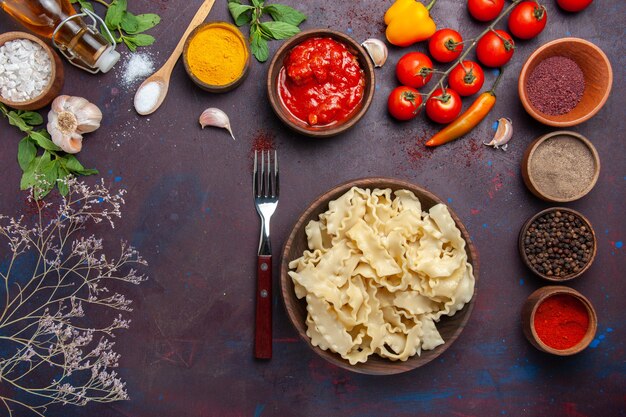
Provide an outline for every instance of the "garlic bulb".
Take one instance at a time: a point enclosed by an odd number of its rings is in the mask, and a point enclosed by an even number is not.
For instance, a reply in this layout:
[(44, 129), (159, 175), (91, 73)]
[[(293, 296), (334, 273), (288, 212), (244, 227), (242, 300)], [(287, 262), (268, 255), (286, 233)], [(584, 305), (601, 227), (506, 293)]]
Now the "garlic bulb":
[(60, 95), (52, 103), (51, 109), (48, 115), (48, 120), (47, 129), (51, 136), (52, 141), (64, 151), (72, 154), (80, 152), (82, 148), (82, 134), (92, 132), (99, 128), (102, 118), (102, 114), (99, 108), (84, 98), (64, 95)]
[(361, 45), (365, 48), (373, 62), (375, 67), (382, 67), (387, 60), (388, 52), (387, 46), (380, 39), (370, 38), (363, 42)]

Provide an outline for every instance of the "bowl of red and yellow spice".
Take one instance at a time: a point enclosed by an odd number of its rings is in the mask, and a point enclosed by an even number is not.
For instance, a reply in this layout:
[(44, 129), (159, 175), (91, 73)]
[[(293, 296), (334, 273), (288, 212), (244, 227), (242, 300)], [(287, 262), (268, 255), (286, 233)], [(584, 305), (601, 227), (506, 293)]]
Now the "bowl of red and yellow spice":
[(195, 84), (207, 91), (216, 93), (227, 92), (240, 85), (247, 75), (250, 65), (250, 52), (249, 47), (244, 37), (237, 27), (229, 23), (223, 22), (203, 23), (191, 32), (185, 42), (183, 53), (183, 60), (186, 71)]
[(586, 348), (594, 338), (597, 328), (597, 315), (590, 301), (579, 292), (571, 288), (563, 286), (547, 286), (538, 289), (529, 296), (522, 309), (522, 320), (523, 332), (530, 343), (541, 351), (560, 356), (569, 356), (580, 352)]
[(320, 138), (338, 135), (353, 127), (366, 113), (372, 101), (375, 88), (374, 67), (367, 54), (360, 44), (349, 36), (337, 31), (326, 29), (312, 29), (298, 34), (289, 39), (278, 49), (270, 64), (267, 81), (268, 96), (272, 108), (280, 120), (295, 131), (309, 137)]

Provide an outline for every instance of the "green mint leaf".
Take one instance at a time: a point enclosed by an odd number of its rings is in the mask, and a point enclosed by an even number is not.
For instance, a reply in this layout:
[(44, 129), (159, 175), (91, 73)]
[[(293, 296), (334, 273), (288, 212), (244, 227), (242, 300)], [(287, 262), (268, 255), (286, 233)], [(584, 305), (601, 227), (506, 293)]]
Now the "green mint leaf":
[(9, 111), (7, 114), (8, 119), (10, 124), (20, 129), (22, 132), (29, 133), (32, 129), (22, 118), (19, 112), (13, 111)]
[(252, 14), (251, 12), (255, 7), (247, 5), (242, 5), (237, 2), (232, 1), (228, 3), (228, 7), (236, 25), (238, 26), (242, 26), (251, 22), (252, 18)]
[(28, 135), (20, 141), (18, 145), (18, 157), (17, 155), (18, 162), (22, 171), (26, 171), (31, 163), (35, 159), (37, 152), (37, 150), (35, 145)]
[(37, 126), (42, 124), (43, 122), (43, 118), (39, 113), (30, 111), (24, 111), (26, 112), (21, 112), (20, 117), (24, 122), (31, 126)]
[(260, 22), (261, 29), (266, 33), (269, 33), (273, 38), (278, 40), (282, 39), (286, 39), (291, 37), (300, 32), (300, 30), (297, 26), (287, 23), (279, 21)]
[(89, 1), (85, 0), (71, 0), (71, 3), (74, 4), (78, 3), (79, 4), (81, 9), (83, 8), (87, 9), (91, 11), (94, 11), (93, 7)]
[(147, 13), (145, 14), (135, 15), (137, 22), (137, 28), (134, 32), (124, 29), (127, 33), (132, 34), (136, 34), (141, 33), (153, 28), (160, 23), (161, 19), (159, 15), (151, 13)]
[(137, 35), (125, 36), (124, 39), (126, 44), (126, 41), (131, 42), (135, 47), (139, 47), (152, 45), (155, 41), (155, 39), (153, 36), (146, 34), (135, 34)]
[(57, 185), (59, 191), (62, 196), (66, 196), (69, 192), (69, 188), (66, 182), (64, 182), (65, 179), (70, 176), (69, 170), (68, 172), (62, 165), (63, 164), (59, 164), (57, 170), (57, 178), (58, 176)]
[(136, 16), (127, 11), (123, 13), (120, 25), (123, 30), (128, 33), (136, 33), (139, 27), (139, 22)]
[(29, 165), (26, 170), (24, 170), (23, 174), (20, 181), (20, 189), (23, 190), (29, 189), (31, 187), (35, 184), (37, 160), (33, 159)]
[(121, 39), (131, 52), (135, 52), (137, 49), (137, 47), (133, 41), (128, 37), (123, 37)]
[(267, 40), (263, 37), (260, 31), (254, 28), (251, 28), (251, 36), (250, 45), (252, 53), (259, 62), (265, 62), (269, 57), (269, 52)]
[(31, 132), (29, 137), (36, 142), (38, 146), (46, 150), (51, 151), (61, 151), (61, 148), (54, 144), (50, 138), (49, 133), (44, 129), (39, 130)]
[(255, 7), (263, 7), (264, 2), (260, 0), (252, 0), (252, 5)]
[(61, 166), (65, 168), (68, 172), (73, 173), (77, 175), (91, 175), (98, 174), (98, 171), (94, 169), (86, 169), (78, 160), (74, 155), (69, 154), (64, 156), (64, 157), (60, 159)]
[(125, 13), (127, 9), (127, 0), (113, 0), (108, 9), (105, 18), (105, 22), (108, 28), (112, 30), (116, 29), (120, 26)]
[(270, 14), (273, 20), (288, 23), (297, 26), (305, 20), (306, 20), (307, 16), (299, 11), (291, 7), (285, 5), (277, 4), (272, 4), (264, 7), (263, 11)]

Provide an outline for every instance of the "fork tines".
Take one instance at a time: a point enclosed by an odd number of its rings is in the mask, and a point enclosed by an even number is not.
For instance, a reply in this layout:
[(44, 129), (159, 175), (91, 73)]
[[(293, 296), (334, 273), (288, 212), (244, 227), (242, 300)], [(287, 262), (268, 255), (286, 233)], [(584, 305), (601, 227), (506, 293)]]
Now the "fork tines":
[(258, 163), (258, 155), (259, 151), (255, 151), (254, 158), (253, 181), (253, 193), (255, 198), (273, 198), (278, 197), (279, 191), (279, 173), (278, 166), (277, 151), (274, 150), (273, 174), (272, 171), (271, 152), (263, 150), (261, 151), (260, 172), (259, 176)]

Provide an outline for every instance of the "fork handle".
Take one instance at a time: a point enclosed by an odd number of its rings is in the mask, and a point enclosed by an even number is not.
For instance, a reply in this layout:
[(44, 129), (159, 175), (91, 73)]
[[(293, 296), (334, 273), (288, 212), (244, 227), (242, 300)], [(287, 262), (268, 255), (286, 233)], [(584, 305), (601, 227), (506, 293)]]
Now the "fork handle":
[(259, 255), (257, 265), (257, 279), (256, 302), (255, 337), (255, 357), (261, 359), (270, 359), (272, 356), (272, 259), (271, 255)]

